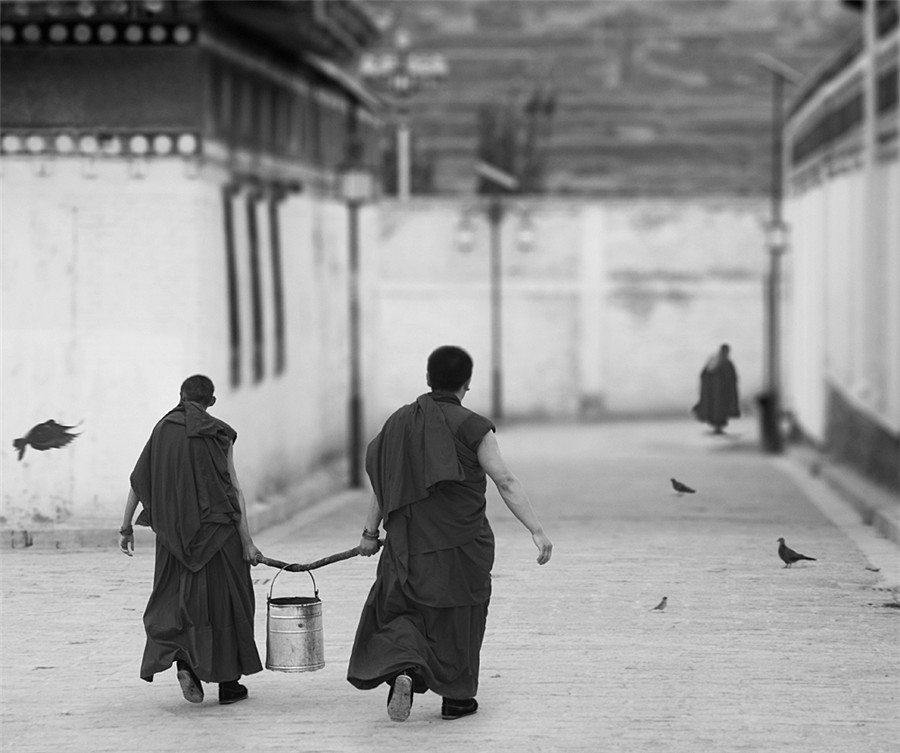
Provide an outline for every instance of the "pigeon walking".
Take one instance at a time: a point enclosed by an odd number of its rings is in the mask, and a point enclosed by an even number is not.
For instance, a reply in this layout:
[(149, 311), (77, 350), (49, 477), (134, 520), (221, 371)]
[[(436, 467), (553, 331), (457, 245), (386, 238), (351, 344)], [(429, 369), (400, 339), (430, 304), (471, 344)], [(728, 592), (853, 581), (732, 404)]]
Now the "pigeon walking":
[(689, 493), (691, 494), (695, 493), (695, 490), (686, 485), (672, 477), (670, 480), (673, 488), (678, 494), (679, 497), (685, 493)]
[(786, 545), (784, 538), (778, 538), (777, 541), (779, 542), (778, 553), (779, 557), (785, 562), (785, 567), (788, 568), (795, 562), (803, 560), (816, 561), (816, 558), (808, 557), (793, 550)]
[(22, 460), (26, 448), (29, 444), (36, 450), (42, 451), (50, 449), (63, 447), (80, 435), (68, 432), (75, 427), (62, 425), (52, 419), (36, 425), (29, 430), (24, 437), (14, 439), (13, 446), (18, 452), (18, 460)]
[(657, 606), (649, 611), (662, 611), (666, 608), (667, 604), (667, 598), (668, 597), (664, 596)]

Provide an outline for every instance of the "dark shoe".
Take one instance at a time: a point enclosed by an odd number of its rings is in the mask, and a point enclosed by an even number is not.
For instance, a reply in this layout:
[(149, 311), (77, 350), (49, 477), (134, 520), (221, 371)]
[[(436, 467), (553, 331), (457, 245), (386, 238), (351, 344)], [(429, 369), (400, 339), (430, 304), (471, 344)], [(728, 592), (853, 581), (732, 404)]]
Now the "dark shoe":
[(225, 705), (232, 704), (245, 699), (248, 697), (248, 689), (235, 680), (222, 683), (219, 683), (219, 705)]
[(413, 700), (412, 683), (411, 677), (407, 673), (402, 673), (395, 678), (388, 695), (387, 710), (391, 720), (397, 722), (404, 722), (409, 716)]
[(442, 704), (442, 719), (447, 720), (451, 720), (456, 719), (476, 713), (478, 708), (478, 704), (475, 698), (461, 700), (455, 699), (444, 698)]
[(204, 692), (200, 681), (196, 676), (190, 666), (184, 661), (179, 660), (176, 662), (177, 672), (177, 678), (185, 700), (192, 703), (201, 703), (204, 698)]

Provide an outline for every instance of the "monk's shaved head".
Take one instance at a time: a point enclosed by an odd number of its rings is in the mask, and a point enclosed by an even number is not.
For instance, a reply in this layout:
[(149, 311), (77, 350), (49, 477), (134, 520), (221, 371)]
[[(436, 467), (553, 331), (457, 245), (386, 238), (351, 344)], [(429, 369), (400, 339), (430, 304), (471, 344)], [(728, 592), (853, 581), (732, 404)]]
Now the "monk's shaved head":
[(473, 368), (473, 362), (471, 356), (462, 348), (447, 345), (439, 347), (430, 354), (427, 364), (427, 371), (430, 385), (433, 390), (443, 390), (455, 392), (461, 389), (471, 377)]
[(211, 406), (215, 402), (214, 393), (214, 385), (211, 379), (203, 375), (198, 374), (187, 378), (183, 383), (181, 387), (181, 399), (199, 403), (207, 407)]

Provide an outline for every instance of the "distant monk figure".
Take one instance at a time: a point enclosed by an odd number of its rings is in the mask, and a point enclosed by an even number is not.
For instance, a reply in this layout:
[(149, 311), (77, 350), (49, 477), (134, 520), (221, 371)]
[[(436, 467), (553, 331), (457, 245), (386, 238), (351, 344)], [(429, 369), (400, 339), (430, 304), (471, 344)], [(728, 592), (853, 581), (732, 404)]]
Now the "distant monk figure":
[(730, 346), (723, 343), (717, 353), (711, 357), (704, 367), (700, 375), (700, 400), (691, 410), (698, 420), (713, 426), (715, 434), (724, 434), (723, 428), (728, 424), (729, 418), (736, 418), (740, 416), (737, 385), (738, 379), (736, 369), (729, 358)]

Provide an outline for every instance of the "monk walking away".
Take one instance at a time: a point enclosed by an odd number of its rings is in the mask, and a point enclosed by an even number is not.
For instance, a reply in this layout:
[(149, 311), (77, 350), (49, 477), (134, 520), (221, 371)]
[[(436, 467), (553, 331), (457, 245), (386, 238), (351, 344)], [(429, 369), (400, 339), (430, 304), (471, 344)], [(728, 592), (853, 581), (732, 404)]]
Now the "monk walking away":
[(388, 684), (387, 711), (393, 721), (407, 720), (415, 694), (431, 691), (442, 696), (442, 719), (453, 720), (475, 713), (481, 650), (491, 592), (491, 571), (494, 559), (494, 536), (486, 515), (486, 475), (491, 478), (508, 508), (531, 533), (541, 566), (549, 561), (553, 549), (519, 480), (508, 470), (494, 435), (495, 426), (487, 419), (461, 406), (469, 387), (474, 363), (462, 348), (443, 345), (428, 357), (426, 379), (431, 391), (396, 411), (368, 447), (365, 466), (374, 491), (360, 542), (360, 553), (369, 557), (378, 551), (379, 525), (384, 521), (385, 541), (373, 584), (363, 608), (349, 662), (348, 681), (361, 690)]
[(737, 372), (730, 358), (730, 346), (722, 343), (718, 352), (711, 357), (702, 370), (700, 376), (700, 397), (698, 403), (691, 409), (697, 420), (712, 425), (715, 434), (723, 434), (730, 418), (740, 418)]
[(146, 643), (140, 670), (141, 678), (152, 683), (154, 676), (176, 664), (178, 681), (185, 700), (199, 704), (204, 698), (202, 682), (218, 683), (219, 704), (229, 704), (245, 699), (249, 693), (239, 678), (263, 670), (254, 640), (254, 596), (249, 569), (263, 557), (253, 542), (248, 527), (245, 502), (234, 465), (233, 448), (237, 433), (227, 424), (207, 412), (216, 402), (212, 380), (195, 374), (182, 383), (179, 403), (156, 424), (131, 474), (119, 549), (130, 556), (134, 547), (132, 521), (139, 502), (144, 507), (135, 524), (150, 526), (156, 535), (156, 555), (153, 588), (144, 615)]

